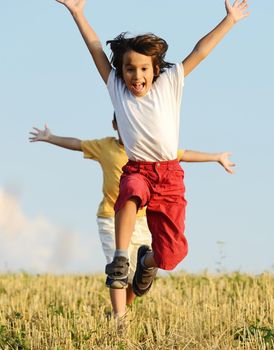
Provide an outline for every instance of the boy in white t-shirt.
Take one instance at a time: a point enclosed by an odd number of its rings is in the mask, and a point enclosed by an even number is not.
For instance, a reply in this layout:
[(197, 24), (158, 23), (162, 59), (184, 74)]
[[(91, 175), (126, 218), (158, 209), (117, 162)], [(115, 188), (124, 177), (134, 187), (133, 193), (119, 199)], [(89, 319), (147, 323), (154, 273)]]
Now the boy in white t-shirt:
[[(99, 235), (107, 263), (111, 262), (114, 254), (115, 248), (114, 211), (114, 207), (119, 191), (119, 184), (123, 166), (128, 160), (122, 141), (119, 135), (115, 115), (112, 122), (114, 130), (118, 132), (118, 138), (112, 137), (107, 137), (102, 139), (88, 140), (82, 140), (70, 137), (62, 137), (52, 134), (47, 125), (43, 130), (36, 128), (30, 132), (31, 136), (29, 141), (34, 142), (42, 141), (71, 150), (83, 152), (84, 158), (97, 161), (100, 165), (103, 175), (103, 198), (97, 210), (97, 222)], [(135, 297), (132, 288), (132, 282), (136, 267), (137, 252), (139, 247), (144, 244), (150, 246), (151, 242), (151, 235), (146, 223), (145, 208), (138, 211), (136, 222), (129, 247), (130, 269), (127, 289), (114, 289), (110, 288), (110, 297), (115, 318), (124, 316), (126, 309), (126, 305), (130, 305)], [(184, 162), (207, 162), (214, 161), (222, 165), (227, 172), (232, 173), (232, 167), (235, 165), (230, 161), (228, 152), (216, 153), (207, 153), (185, 150), (178, 150), (178, 160)]]
[(184, 234), (185, 202), (184, 194), (183, 171), (179, 165), (177, 158), (177, 151), (179, 135), (179, 122), (180, 108), (184, 79), (212, 50), (238, 21), (248, 16), (246, 0), (237, 1), (231, 6), (229, 0), (225, 0), (226, 16), (215, 28), (198, 42), (191, 53), (180, 63), (173, 65), (164, 60), (168, 45), (164, 40), (152, 34), (147, 34), (129, 38), (123, 33), (113, 40), (109, 41), (112, 52), (111, 62), (107, 59), (97, 35), (88, 23), (83, 13), (85, 0), (57, 0), (69, 9), (85, 41), (100, 74), (108, 89), (116, 114), (120, 132), (129, 160), (128, 164), (124, 167), (121, 179), (119, 196), (115, 205), (115, 224), (116, 246), (113, 262), (105, 267), (112, 288), (123, 288), (127, 286), (128, 264), (128, 248), (136, 218), (136, 214), (140, 208), (147, 206), (147, 222), (152, 235), (152, 251), (149, 246), (139, 247), (137, 268), (133, 281), (133, 289), (136, 295), (144, 295), (150, 288), (157, 269), (173, 269), (187, 254), (187, 242)]

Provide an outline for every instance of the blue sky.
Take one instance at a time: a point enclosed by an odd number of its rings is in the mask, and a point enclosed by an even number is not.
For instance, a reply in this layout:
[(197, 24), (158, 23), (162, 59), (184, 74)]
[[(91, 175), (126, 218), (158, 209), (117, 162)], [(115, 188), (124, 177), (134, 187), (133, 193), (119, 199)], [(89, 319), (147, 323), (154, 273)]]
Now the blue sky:
[[(99, 138), (115, 134), (111, 127), (112, 107), (106, 89), (97, 72), (86, 48), (68, 11), (55, 1), (16, 0), (2, 3), (0, 17), (1, 57), (0, 72), (1, 163), (0, 182), (0, 271), (14, 271), (22, 269), (32, 272), (85, 273), (103, 272), (105, 263), (98, 237), (96, 223), (96, 210), (101, 197), (101, 171), (97, 163), (83, 159), (81, 154), (42, 143), (28, 143), (28, 133), (33, 126), (42, 127), (46, 121), (52, 132), (59, 135), (90, 139)], [(207, 269), (259, 273), (266, 270), (273, 271), (274, 221), (273, 217), (274, 175), (273, 149), (274, 109), (273, 105), (274, 91), (274, 48), (272, 19), (274, 7), (273, 1), (260, 2), (250, 1), (251, 16), (237, 24), (206, 60), (186, 78), (181, 115), (180, 148), (206, 151), (232, 151), (232, 159), (237, 165), (235, 175), (228, 175), (218, 164), (184, 164), (187, 202), (186, 233), (190, 247), (189, 256), (177, 267), (193, 273)], [(169, 44), (167, 59), (173, 62), (181, 61), (192, 49), (197, 41), (217, 24), (225, 16), (224, 0), (185, 2), (175, 0), (168, 6), (159, 6), (159, 2), (140, 0), (137, 7), (131, 8), (126, 0), (108, 3), (87, 1), (85, 13), (104, 43), (124, 30), (134, 34), (152, 32), (166, 39)]]

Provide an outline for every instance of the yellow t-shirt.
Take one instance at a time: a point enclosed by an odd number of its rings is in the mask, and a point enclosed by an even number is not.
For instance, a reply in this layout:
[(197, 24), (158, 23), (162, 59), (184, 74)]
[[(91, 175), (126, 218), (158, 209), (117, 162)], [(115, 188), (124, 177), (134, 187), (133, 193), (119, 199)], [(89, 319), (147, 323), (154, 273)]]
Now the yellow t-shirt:
[(184, 151), (183, 149), (179, 149), (177, 152), (177, 158), (179, 162), (182, 158)]
[[(83, 152), (84, 158), (92, 159), (100, 163), (103, 173), (103, 198), (99, 206), (97, 213), (98, 217), (114, 217), (114, 205), (118, 196), (119, 190), (120, 177), (122, 173), (122, 167), (127, 163), (128, 159), (123, 145), (120, 144), (118, 140), (113, 137), (106, 137), (106, 138), (95, 140), (87, 140), (81, 142), (81, 147)], [(137, 216), (145, 216), (145, 208), (138, 211)]]
[[(128, 159), (123, 145), (120, 144), (118, 140), (113, 137), (106, 137), (106, 138), (95, 140), (89, 140), (81, 141), (81, 146), (84, 158), (92, 159), (100, 163), (103, 173), (103, 198), (99, 206), (97, 213), (97, 217), (114, 217), (114, 205), (118, 196), (119, 190), (120, 177), (122, 173), (122, 167), (127, 163)], [(138, 211), (137, 216), (145, 216), (146, 207)], [(178, 150), (178, 160), (180, 160), (184, 150)]]

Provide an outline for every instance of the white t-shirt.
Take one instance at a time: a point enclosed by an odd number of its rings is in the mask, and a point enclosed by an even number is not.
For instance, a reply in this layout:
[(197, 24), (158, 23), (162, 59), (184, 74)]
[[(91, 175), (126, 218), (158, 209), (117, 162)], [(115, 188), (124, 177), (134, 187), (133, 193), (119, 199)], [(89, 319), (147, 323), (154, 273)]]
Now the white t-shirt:
[(145, 96), (141, 97), (134, 96), (127, 88), (123, 80), (116, 76), (116, 70), (112, 69), (108, 79), (107, 86), (116, 115), (120, 135), (122, 139), (129, 159), (135, 161), (161, 161), (177, 159), (177, 155), (179, 135), (180, 110), (184, 80), (183, 64), (179, 63), (170, 68), (166, 69), (151, 86), (151, 88)]

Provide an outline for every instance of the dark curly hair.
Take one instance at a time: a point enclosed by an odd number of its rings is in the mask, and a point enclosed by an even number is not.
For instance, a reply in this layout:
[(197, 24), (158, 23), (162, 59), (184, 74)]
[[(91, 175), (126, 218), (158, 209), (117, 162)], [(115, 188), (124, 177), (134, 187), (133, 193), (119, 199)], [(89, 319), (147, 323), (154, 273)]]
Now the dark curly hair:
[[(156, 75), (156, 66), (158, 66), (161, 74), (166, 68), (170, 68), (173, 64), (165, 61), (164, 59), (168, 48), (167, 42), (163, 39), (151, 33), (140, 35), (133, 37), (127, 37), (129, 32), (123, 32), (115, 38), (106, 42), (107, 45), (110, 44), (110, 48), (112, 52), (111, 59), (111, 63), (116, 70), (116, 75), (123, 79), (122, 69), (123, 63), (123, 57), (125, 53), (132, 50), (138, 53), (148, 56), (152, 56), (152, 62), (155, 75)], [(156, 80), (157, 76), (153, 79)]]

